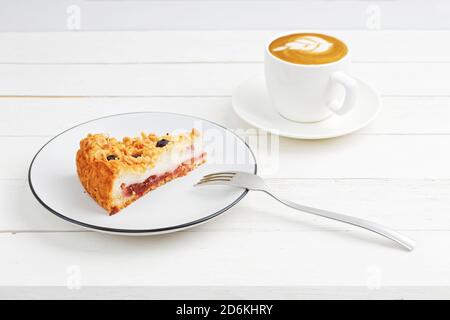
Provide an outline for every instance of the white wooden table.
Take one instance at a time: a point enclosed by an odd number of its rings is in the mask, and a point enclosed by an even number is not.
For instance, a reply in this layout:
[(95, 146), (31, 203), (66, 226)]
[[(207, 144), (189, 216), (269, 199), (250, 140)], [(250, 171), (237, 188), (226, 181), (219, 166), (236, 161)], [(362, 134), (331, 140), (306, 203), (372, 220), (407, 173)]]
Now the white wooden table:
[[(343, 224), (296, 212), (277, 203), (263, 194), (252, 193), (225, 214), (205, 225), (178, 233), (152, 237), (118, 237), (82, 230), (58, 219), (37, 203), (27, 186), (27, 170), (33, 155), (52, 136), (71, 126), (100, 116), (133, 111), (167, 111), (194, 115), (209, 119), (232, 129), (249, 127), (232, 112), (230, 98), (233, 87), (241, 81), (262, 70), (263, 44), (273, 31), (144, 31), (140, 32), (0, 33), (0, 297), (210, 298), (407, 298), (450, 297), (450, 50), (449, 31), (332, 31), (348, 42), (353, 52), (354, 74), (374, 85), (381, 94), (384, 107), (377, 119), (362, 131), (341, 138), (319, 141), (280, 139), (279, 171), (261, 173), (280, 193), (299, 202), (380, 222), (397, 229), (417, 240), (419, 246), (412, 253), (402, 250), (383, 238)], [(433, 49), (415, 47), (417, 39), (427, 39)]]

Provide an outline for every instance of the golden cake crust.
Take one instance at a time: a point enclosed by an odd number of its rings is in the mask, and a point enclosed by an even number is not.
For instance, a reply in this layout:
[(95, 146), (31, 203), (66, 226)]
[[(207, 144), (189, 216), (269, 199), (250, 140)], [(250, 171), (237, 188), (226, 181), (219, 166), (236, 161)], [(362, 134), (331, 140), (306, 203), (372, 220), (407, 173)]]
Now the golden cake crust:
[[(124, 137), (121, 142), (115, 138), (102, 134), (90, 134), (85, 138), (80, 141), (80, 148), (77, 152), (76, 159), (77, 173), (81, 183), (85, 189), (94, 200), (111, 214), (115, 213), (135, 200), (139, 197), (132, 196), (124, 203), (120, 205), (114, 204), (112, 193), (115, 181), (121, 172), (144, 172), (149, 168), (153, 168), (161, 155), (167, 152), (170, 152), (175, 143), (188, 139), (192, 141), (201, 135), (197, 130), (193, 129), (187, 134), (173, 135), (167, 134), (162, 136), (158, 136), (154, 134), (141, 133), (141, 137)], [(181, 169), (177, 168), (178, 173), (167, 177), (161, 181), (153, 189), (179, 176), (181, 176), (192, 170), (198, 165), (190, 164), (185, 164)], [(157, 147), (157, 144), (163, 141), (164, 147)]]

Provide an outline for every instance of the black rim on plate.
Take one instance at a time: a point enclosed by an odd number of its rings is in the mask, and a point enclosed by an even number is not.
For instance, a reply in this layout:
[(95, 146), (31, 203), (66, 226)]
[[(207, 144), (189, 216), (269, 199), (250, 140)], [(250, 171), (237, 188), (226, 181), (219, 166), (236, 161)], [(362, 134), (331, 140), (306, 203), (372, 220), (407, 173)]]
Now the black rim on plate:
[(198, 117), (175, 113), (165, 112), (147, 112), (133, 112), (117, 114), (102, 117), (87, 121), (74, 126), (61, 132), (45, 143), (34, 156), (30, 164), (28, 172), (28, 182), (33, 195), (43, 207), (57, 216), (71, 223), (90, 229), (114, 233), (132, 234), (149, 233), (158, 233), (162, 232), (188, 228), (202, 223), (220, 215), (238, 203), (250, 190), (246, 189), (239, 195), (240, 196), (229, 205), (214, 213), (199, 219), (186, 223), (169, 227), (158, 228), (154, 229), (122, 229), (105, 227), (88, 224), (68, 217), (48, 206), (37, 194), (33, 187), (31, 176), (32, 168), (35, 160), (41, 151), (52, 141), (63, 134), (73, 129), (88, 123), (103, 119), (120, 116), (134, 114), (164, 114), (180, 116), (200, 120), (217, 126), (232, 134), (246, 146), (252, 156), (254, 163), (254, 174), (257, 174), (257, 164), (255, 155), (247, 143), (239, 136), (225, 127), (209, 120)]

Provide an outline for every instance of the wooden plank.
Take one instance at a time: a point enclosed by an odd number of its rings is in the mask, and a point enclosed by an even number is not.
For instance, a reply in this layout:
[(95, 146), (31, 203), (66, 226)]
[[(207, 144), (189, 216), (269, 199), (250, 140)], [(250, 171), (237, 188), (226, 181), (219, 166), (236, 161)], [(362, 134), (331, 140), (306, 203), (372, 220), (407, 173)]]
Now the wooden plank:
[[(427, 2), (402, 0), (390, 1), (303, 1), (231, 1), (146, 1), (80, 1), (60, 0), (56, 4), (49, 0), (32, 3), (22, 0), (14, 0), (14, 5), (6, 5), (0, 13), (0, 30), (35, 31), (39, 30), (52, 31), (81, 30), (135, 30), (158, 29), (253, 29), (258, 28), (321, 29), (325, 26), (334, 29), (344, 28), (357, 29), (377, 28), (392, 29), (441, 29), (450, 27), (447, 14), (450, 8), (445, 0), (434, 1), (431, 5)], [(24, 14), (25, 10), (34, 14)]]
[[(205, 63), (210, 62), (263, 62), (264, 45), (275, 35), (290, 30), (241, 30), (237, 31), (217, 30), (215, 31), (152, 31), (130, 32), (125, 31), (107, 32), (38, 32), (28, 33), (6, 32), (0, 33), (0, 42), (2, 46), (0, 53), (0, 63), (34, 64), (115, 64), (189, 62)], [(332, 34), (343, 39), (351, 49), (352, 59), (357, 62), (450, 62), (450, 46), (446, 40), (450, 35), (450, 31), (444, 30), (438, 31), (352, 30), (325, 30), (321, 32)], [(429, 45), (417, 45), (424, 41)]]
[(388, 241), (361, 231), (340, 232), (187, 232), (151, 237), (121, 237), (92, 233), (64, 233), (0, 234), (0, 249), (2, 253), (2, 271), (0, 278), (0, 286), (31, 286), (35, 285), (56, 286), (172, 286), (218, 286), (222, 285), (231, 286), (362, 286), (376, 289), (393, 286), (419, 286), (426, 286), (431, 292), (450, 285), (450, 256), (442, 253), (447, 252), (450, 233), (446, 231), (411, 231), (407, 234), (417, 239), (419, 246), (412, 252), (407, 252), (393, 245)]
[[(0, 136), (53, 136), (77, 124), (107, 115), (130, 112), (152, 111), (181, 113), (208, 119), (231, 129), (250, 129), (251, 127), (234, 114), (229, 97), (199, 97), (181, 98), (177, 97), (165, 98), (152, 97), (154, 98), (85, 98), (81, 99), (17, 98), (0, 98)], [(450, 128), (448, 124), (450, 120), (450, 97), (383, 97), (382, 101), (383, 107), (377, 118), (367, 127), (353, 134), (362, 135), (389, 134), (450, 134)], [(35, 119), (45, 119), (45, 126), (40, 122)]]
[[(450, 178), (450, 173), (447, 169), (450, 161), (450, 155), (447, 151), (450, 140), (450, 135), (352, 135), (334, 139), (311, 141), (305, 141), (283, 138), (278, 140), (277, 136), (259, 135), (256, 139), (252, 138), (249, 142), (252, 146), (258, 159), (259, 165), (259, 174), (265, 177), (290, 178), (387, 178), (444, 179)], [(14, 150), (14, 154), (6, 157), (0, 157), (0, 179), (26, 179), (29, 164), (33, 156), (48, 139), (43, 137), (0, 137), (0, 150)], [(268, 143), (270, 148), (257, 148), (256, 143)], [(251, 132), (250, 137), (256, 137)]]
[(21, 180), (0, 180), (0, 189), (2, 193), (0, 204), (0, 232), (19, 232), (68, 231), (81, 230), (81, 229), (71, 225), (53, 215), (42, 206), (38, 202), (31, 193), (27, 180), (19, 179)]
[(436, 286), (432, 287), (422, 286), (385, 286), (381, 287), (371, 286), (328, 286), (324, 285), (318, 286), (204, 286), (193, 285), (195, 286), (122, 286), (118, 287), (106, 286), (86, 287), (48, 286), (23, 286), (19, 287), (15, 286), (1, 287), (0, 294), (0, 299), (51, 299), (55, 300), (66, 299), (104, 299), (150, 299), (159, 300), (163, 299), (194, 300), (229, 299), (233, 300), (246, 299), (254, 300), (258, 299), (287, 300), (294, 299), (303, 300), (318, 299), (347, 300), (383, 299), (402, 300), (409, 299), (413, 300), (434, 299), (432, 300), (448, 299), (450, 292), (449, 287)]
[(447, 151), (447, 136), (414, 136), (408, 135), (382, 136), (362, 136), (350, 135), (336, 139), (315, 141), (299, 141), (291, 139), (280, 138), (280, 155), (277, 162), (276, 154), (260, 155), (261, 173), (267, 176), (299, 178), (337, 178), (344, 177), (367, 178), (415, 178), (444, 179), (450, 177), (446, 170), (450, 155)]
[[(236, 85), (255, 74), (262, 72), (263, 65), (259, 63), (215, 63), (213, 64), (166, 64), (144, 65), (0, 65), (0, 95), (5, 96), (219, 96), (230, 95)], [(407, 95), (419, 96), (438, 95), (448, 96), (450, 92), (445, 80), (450, 72), (450, 64), (408, 63), (359, 63), (353, 65), (353, 74), (358, 77), (374, 85), (381, 94), (390, 96)]]
[(6, 138), (0, 138), (0, 146), (10, 149), (10, 156), (6, 156), (0, 157), (0, 179), (25, 179), (27, 178), (29, 166), (34, 155), (45, 143), (49, 139), (40, 137), (27, 137), (25, 138), (10, 137)]
[[(449, 180), (418, 180), (342, 179), (269, 179), (268, 183), (279, 195), (304, 204), (347, 214), (375, 221), (400, 230), (443, 230), (450, 231), (450, 204), (448, 200)], [(221, 231), (246, 232), (271, 232), (275, 231), (288, 232), (355, 230), (352, 226), (298, 212), (280, 204), (264, 194), (251, 192), (247, 197), (221, 217), (201, 226), (185, 232)], [(83, 230), (57, 218), (38, 203), (30, 191), (26, 180), (0, 180), (0, 232), (39, 232), (50, 231), (54, 232)]]

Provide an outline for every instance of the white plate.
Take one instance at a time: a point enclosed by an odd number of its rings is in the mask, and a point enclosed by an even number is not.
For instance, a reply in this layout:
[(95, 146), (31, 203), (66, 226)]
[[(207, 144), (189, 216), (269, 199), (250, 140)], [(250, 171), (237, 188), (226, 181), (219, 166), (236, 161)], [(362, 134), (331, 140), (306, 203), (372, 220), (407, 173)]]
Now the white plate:
[(290, 121), (283, 117), (273, 108), (266, 88), (264, 76), (259, 75), (249, 79), (238, 86), (233, 93), (232, 102), (234, 109), (238, 116), (248, 123), (263, 130), (282, 136), (300, 139), (321, 139), (341, 136), (355, 131), (365, 126), (375, 118), (381, 108), (381, 103), (378, 95), (372, 87), (358, 79), (359, 86), (357, 107), (347, 114), (342, 116), (334, 115), (322, 121), (313, 123), (301, 123)]
[[(90, 121), (71, 128), (58, 135), (45, 144), (37, 153), (31, 163), (29, 171), (29, 184), (34, 195), (43, 206), (59, 217), (79, 226), (98, 231), (118, 234), (143, 235), (176, 231), (197, 225), (217, 216), (233, 206), (246, 195), (247, 190), (223, 187), (197, 188), (192, 187), (205, 174), (220, 171), (237, 170), (256, 173), (257, 167), (255, 157), (245, 142), (232, 132), (212, 122), (202, 119), (179, 114), (146, 112), (114, 115)], [(208, 152), (207, 162), (184, 177), (176, 179), (157, 189), (152, 191), (115, 215), (109, 216), (84, 190), (78, 179), (75, 162), (75, 156), (79, 146), (79, 141), (89, 133), (106, 133), (113, 137), (136, 136), (142, 131), (163, 134), (167, 132), (186, 131), (194, 127), (203, 132), (206, 151)]]

